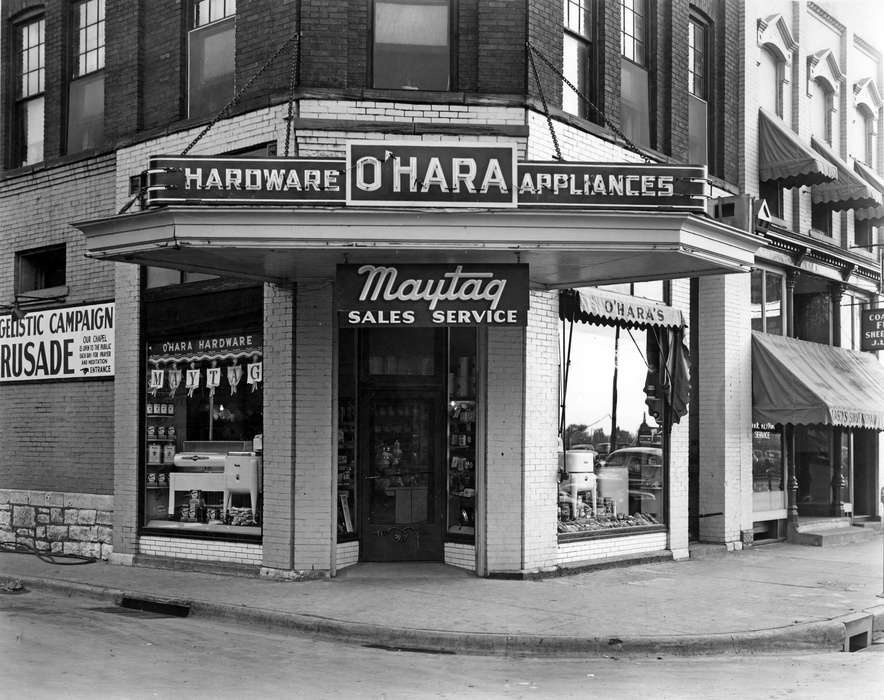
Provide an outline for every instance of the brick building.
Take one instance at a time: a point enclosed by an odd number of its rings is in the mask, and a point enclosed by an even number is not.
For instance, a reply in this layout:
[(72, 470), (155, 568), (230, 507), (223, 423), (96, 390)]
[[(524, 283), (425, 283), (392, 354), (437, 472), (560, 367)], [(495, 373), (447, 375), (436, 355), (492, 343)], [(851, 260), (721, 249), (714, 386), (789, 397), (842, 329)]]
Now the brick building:
[[(757, 519), (752, 508), (751, 269), (771, 245), (749, 221), (715, 219), (709, 200), (724, 201), (723, 218), (755, 192), (750, 133), (748, 57), (756, 21), (741, 3), (432, 0), (359, 2), (343, 0), (34, 3), (12, 0), (3, 4), (0, 297), (8, 370), (0, 353), (0, 429), (10, 438), (0, 465), (0, 537), (46, 550), (97, 554), (121, 563), (157, 557), (210, 561), (213, 567), (247, 567), (271, 576), (327, 575), (359, 561), (436, 560), (488, 575), (523, 576), (615, 558), (655, 555), (684, 558), (693, 537), (742, 547), (758, 522), (786, 520), (785, 503)], [(78, 348), (60, 370), (27, 360), (36, 347)], [(364, 305), (370, 271), (387, 276), (380, 304)], [(688, 409), (679, 372), (686, 343), (694, 359)], [(879, 266), (868, 265), (863, 302), (874, 303)], [(112, 319), (113, 340), (102, 339), (97, 318)], [(443, 279), (447, 298), (423, 303)], [(593, 435), (597, 408), (611, 424)], [(69, 309), (81, 320), (58, 330)]]

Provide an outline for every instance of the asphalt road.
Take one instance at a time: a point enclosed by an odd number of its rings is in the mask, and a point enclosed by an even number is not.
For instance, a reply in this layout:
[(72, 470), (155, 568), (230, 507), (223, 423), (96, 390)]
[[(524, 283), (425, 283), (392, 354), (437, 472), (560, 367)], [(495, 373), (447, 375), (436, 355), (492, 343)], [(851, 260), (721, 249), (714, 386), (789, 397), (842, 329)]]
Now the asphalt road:
[(268, 698), (564, 698), (764, 698), (788, 698), (879, 697), (884, 683), (884, 640), (859, 653), (670, 658), (517, 659), (420, 653), (339, 644), (207, 620), (175, 617), (108, 606), (106, 602), (34, 591), (0, 596), (0, 696), (11, 698)]

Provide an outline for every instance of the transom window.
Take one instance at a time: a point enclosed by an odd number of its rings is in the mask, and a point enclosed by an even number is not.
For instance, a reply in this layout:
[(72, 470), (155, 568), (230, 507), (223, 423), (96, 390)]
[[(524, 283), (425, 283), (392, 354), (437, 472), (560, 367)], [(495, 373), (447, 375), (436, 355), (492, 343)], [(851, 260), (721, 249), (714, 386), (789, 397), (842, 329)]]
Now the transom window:
[(753, 330), (779, 335), (783, 335), (784, 331), (783, 316), (783, 289), (784, 279), (783, 275), (756, 269), (751, 271), (751, 322)]
[(624, 57), (644, 67), (647, 63), (646, 40), (646, 25), (647, 9), (646, 0), (621, 0), (621, 52)]
[(384, 89), (450, 91), (452, 83), (450, 25), (450, 0), (375, 0), (373, 21), (374, 39), (372, 62), (373, 87)]
[(75, 34), (75, 44), (74, 53), (76, 57), (76, 64), (75, 77), (103, 69), (105, 64), (105, 0), (85, 0), (75, 5), (75, 12), (78, 30)]
[(236, 0), (196, 0), (194, 7), (194, 18), (193, 27), (199, 27), (236, 15)]

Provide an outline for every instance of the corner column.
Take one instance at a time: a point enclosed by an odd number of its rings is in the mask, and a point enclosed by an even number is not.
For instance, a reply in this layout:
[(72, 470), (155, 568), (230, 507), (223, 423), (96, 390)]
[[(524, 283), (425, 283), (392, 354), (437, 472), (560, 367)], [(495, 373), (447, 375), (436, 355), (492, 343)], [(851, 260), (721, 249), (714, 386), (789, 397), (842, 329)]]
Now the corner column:
[(752, 441), (750, 289), (750, 277), (747, 273), (699, 278), (699, 409), (700, 413), (699, 468), (699, 536), (702, 541), (726, 544), (728, 549), (742, 549), (742, 531), (752, 528), (752, 472), (751, 453)]

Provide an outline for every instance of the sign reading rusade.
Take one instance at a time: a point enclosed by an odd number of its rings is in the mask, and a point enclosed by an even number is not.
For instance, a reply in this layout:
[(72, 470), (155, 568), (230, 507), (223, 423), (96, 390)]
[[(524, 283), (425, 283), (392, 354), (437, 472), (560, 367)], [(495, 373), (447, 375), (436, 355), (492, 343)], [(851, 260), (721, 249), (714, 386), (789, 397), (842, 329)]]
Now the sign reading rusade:
[(365, 264), (361, 265), (338, 265), (336, 281), (336, 301), (342, 327), (395, 326), (429, 327), (438, 326), (477, 326), (484, 325), (525, 326), (529, 299), (527, 265), (484, 265), (474, 264), (440, 265), (436, 264), (384, 265)]

